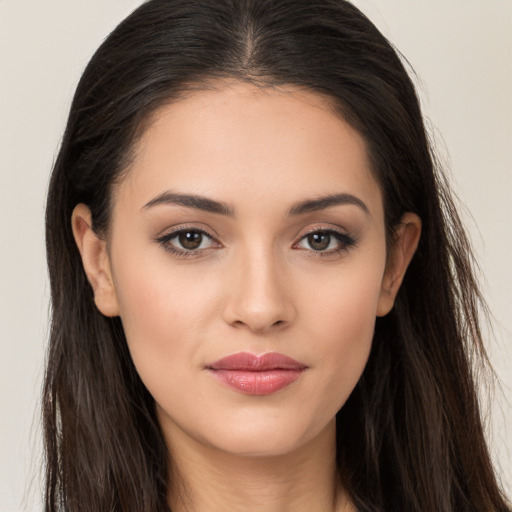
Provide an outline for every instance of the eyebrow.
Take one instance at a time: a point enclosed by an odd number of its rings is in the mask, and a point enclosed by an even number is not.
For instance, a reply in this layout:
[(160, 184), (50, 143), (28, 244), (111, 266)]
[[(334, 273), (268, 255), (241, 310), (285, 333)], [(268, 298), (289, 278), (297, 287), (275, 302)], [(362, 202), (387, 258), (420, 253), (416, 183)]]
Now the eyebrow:
[(354, 195), (346, 193), (337, 193), (315, 199), (307, 200), (299, 202), (290, 209), (289, 214), (291, 216), (300, 215), (306, 213), (325, 209), (329, 207), (341, 205), (353, 205), (358, 207), (363, 210), (366, 214), (370, 214), (369, 209), (363, 201)]
[(167, 191), (150, 200), (142, 209), (145, 210), (158, 205), (167, 204), (172, 204), (206, 211), (212, 213), (229, 216), (234, 216), (234, 209), (225, 203), (210, 199), (199, 195), (174, 193)]
[[(235, 213), (234, 208), (226, 203), (214, 200), (203, 196), (192, 194), (184, 194), (167, 191), (157, 196), (144, 205), (143, 210), (151, 208), (155, 206), (164, 204), (177, 205), (201, 210), (217, 214), (234, 217)], [(321, 197), (314, 199), (310, 199), (299, 202), (292, 206), (288, 213), (289, 216), (296, 216), (311, 212), (322, 210), (330, 207), (342, 205), (350, 205), (357, 206), (367, 214), (370, 214), (369, 209), (363, 201), (354, 195), (346, 193), (338, 193)]]

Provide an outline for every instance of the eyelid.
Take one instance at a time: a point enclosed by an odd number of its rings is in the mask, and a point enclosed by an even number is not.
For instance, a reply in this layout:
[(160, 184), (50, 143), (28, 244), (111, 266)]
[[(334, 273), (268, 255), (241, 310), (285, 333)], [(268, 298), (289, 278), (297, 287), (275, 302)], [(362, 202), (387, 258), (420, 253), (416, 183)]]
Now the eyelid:
[(319, 224), (309, 228), (305, 231), (300, 234), (299, 238), (302, 238), (312, 233), (319, 232), (317, 231), (332, 232), (337, 233), (343, 235), (349, 236), (347, 230), (340, 227), (329, 224)]
[(156, 240), (178, 234), (184, 231), (196, 231), (205, 234), (209, 237), (215, 240), (217, 239), (217, 236), (208, 229), (197, 224), (186, 224), (180, 224), (175, 226), (169, 227), (161, 231), (162, 234), (157, 235), (154, 240)]

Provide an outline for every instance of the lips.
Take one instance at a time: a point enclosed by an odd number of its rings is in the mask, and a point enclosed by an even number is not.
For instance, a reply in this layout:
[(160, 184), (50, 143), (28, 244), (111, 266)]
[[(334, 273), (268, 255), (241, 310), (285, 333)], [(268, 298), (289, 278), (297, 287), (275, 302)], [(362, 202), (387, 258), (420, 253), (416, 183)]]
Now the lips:
[(206, 369), (216, 378), (229, 387), (245, 394), (254, 395), (270, 395), (288, 386), (297, 380), (308, 367), (301, 363), (285, 355), (273, 352), (258, 356), (245, 352), (240, 352), (221, 359), (207, 366)]

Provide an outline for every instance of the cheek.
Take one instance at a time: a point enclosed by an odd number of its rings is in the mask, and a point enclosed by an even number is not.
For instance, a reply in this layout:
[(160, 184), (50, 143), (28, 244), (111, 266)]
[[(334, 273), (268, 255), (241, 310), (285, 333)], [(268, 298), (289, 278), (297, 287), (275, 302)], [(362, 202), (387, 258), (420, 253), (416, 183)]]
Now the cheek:
[(309, 300), (308, 315), (310, 320), (306, 324), (309, 329), (308, 338), (315, 340), (315, 363), (323, 368), (322, 377), (322, 388), (329, 390), (324, 396), (319, 398), (324, 405), (330, 402), (329, 408), (338, 410), (342, 406), (357, 383), (364, 369), (372, 346), (381, 279), (381, 265), (373, 266), (367, 265), (358, 270), (352, 267), (350, 272), (342, 273), (319, 293), (314, 300)]
[(199, 344), (199, 340), (208, 322), (211, 300), (196, 280), (182, 279), (166, 265), (149, 265), (141, 266), (127, 262), (121, 262), (116, 266), (115, 279), (116, 289), (123, 326), (131, 355), (138, 372), (149, 389), (153, 383), (164, 382), (169, 378), (170, 371), (174, 375), (178, 376), (186, 371), (185, 362), (193, 362), (193, 356)]

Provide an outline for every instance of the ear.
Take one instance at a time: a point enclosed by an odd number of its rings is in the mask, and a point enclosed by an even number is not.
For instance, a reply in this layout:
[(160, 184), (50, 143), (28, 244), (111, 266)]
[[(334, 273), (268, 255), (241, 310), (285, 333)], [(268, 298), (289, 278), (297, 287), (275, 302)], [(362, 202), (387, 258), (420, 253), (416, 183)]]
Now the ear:
[(382, 285), (377, 308), (377, 316), (384, 316), (390, 312), (393, 307), (395, 299), (403, 279), (408, 266), (417, 248), (421, 232), (421, 220), (415, 213), (407, 212), (403, 216), (399, 225), (395, 232), (393, 245), (391, 248), (382, 282)]
[(92, 228), (92, 219), (90, 209), (84, 204), (78, 204), (74, 209), (72, 215), (72, 228), (75, 240), (82, 259), (82, 262), (87, 278), (93, 289), (95, 303), (100, 312), (106, 316), (111, 317), (119, 315), (119, 308), (111, 271), (109, 258), (106, 241), (95, 233)]

